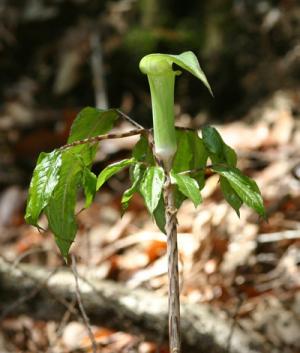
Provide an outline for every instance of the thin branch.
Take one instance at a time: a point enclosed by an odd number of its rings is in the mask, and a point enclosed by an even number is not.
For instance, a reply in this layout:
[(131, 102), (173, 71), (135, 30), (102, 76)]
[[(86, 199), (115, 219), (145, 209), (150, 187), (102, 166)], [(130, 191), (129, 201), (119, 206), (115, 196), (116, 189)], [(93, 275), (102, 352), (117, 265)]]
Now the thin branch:
[(75, 141), (71, 143), (65, 145), (59, 148), (60, 151), (76, 146), (90, 143), (91, 144), (99, 142), (103, 140), (112, 139), (123, 138), (138, 135), (143, 133), (147, 133), (149, 131), (146, 129), (134, 129), (127, 132), (121, 133), (113, 133), (101, 135), (99, 135), (81, 140)]
[(123, 119), (129, 122), (137, 128), (140, 129), (144, 129), (144, 127), (135, 121), (126, 114), (120, 110), (119, 109), (115, 109), (115, 111), (119, 113)]
[(75, 281), (76, 296), (79, 308), (85, 325), (91, 342), (92, 343), (93, 353), (97, 353), (97, 344), (89, 323), (89, 319), (84, 308), (82, 301), (79, 287), (78, 274), (76, 264), (76, 260), (74, 255), (71, 255), (72, 261), (72, 271), (74, 275)]

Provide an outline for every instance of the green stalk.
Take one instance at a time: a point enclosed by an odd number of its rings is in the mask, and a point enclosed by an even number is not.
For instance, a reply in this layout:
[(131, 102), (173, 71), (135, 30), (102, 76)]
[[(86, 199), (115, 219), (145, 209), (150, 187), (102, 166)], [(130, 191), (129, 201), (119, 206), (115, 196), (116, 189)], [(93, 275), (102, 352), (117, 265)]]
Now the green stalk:
[(174, 96), (175, 76), (179, 73), (172, 70), (172, 61), (155, 54), (151, 54), (143, 58), (140, 63), (140, 68), (143, 73), (147, 74), (151, 95), (152, 108), (155, 150), (156, 155), (164, 164), (167, 171), (171, 170), (172, 161), (177, 149), (174, 118)]
[(164, 200), (166, 224), (165, 228), (167, 239), (168, 273), (169, 303), (169, 339), (170, 353), (180, 353), (181, 349), (180, 326), (180, 301), (177, 238), (177, 211), (175, 200), (174, 188), (171, 182), (170, 171), (171, 171), (173, 159), (177, 149), (177, 144), (175, 131), (174, 112), (174, 93), (175, 77), (179, 72), (173, 71), (172, 66), (173, 63), (188, 71), (202, 81), (211, 93), (209, 84), (201, 68), (195, 55), (191, 52), (185, 52), (179, 55), (159, 54), (151, 54), (144, 57), (140, 63), (140, 68), (143, 73), (147, 75), (150, 87), (152, 105), (154, 136), (154, 143), (155, 153), (158, 159), (162, 161), (166, 178), (164, 188)]

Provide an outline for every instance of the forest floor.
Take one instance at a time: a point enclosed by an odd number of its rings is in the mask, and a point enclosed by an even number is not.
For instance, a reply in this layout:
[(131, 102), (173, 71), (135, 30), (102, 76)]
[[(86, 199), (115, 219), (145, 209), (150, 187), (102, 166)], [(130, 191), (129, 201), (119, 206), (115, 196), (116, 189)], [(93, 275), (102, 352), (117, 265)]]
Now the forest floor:
[[(300, 349), (300, 278), (299, 273), (300, 251), (300, 138), (299, 91), (278, 91), (254, 108), (242, 120), (217, 126), (226, 143), (235, 148), (239, 156), (239, 168), (256, 180), (262, 192), (268, 216), (267, 222), (260, 219), (247, 208), (242, 207), (240, 219), (222, 198), (216, 175), (210, 176), (202, 193), (204, 201), (196, 210), (190, 201), (184, 203), (178, 215), (178, 227), (181, 292), (182, 301), (195, 304), (205, 304), (232, 319), (234, 323), (230, 329), (232, 338), (236, 327), (248, 334), (254, 334), (264, 347), (266, 352), (297, 353)], [(120, 201), (122, 193), (130, 184), (126, 172), (112, 179), (98, 195), (90, 208), (78, 214), (79, 232), (70, 252), (76, 257), (78, 274), (83, 277), (87, 270), (93, 272), (98, 281), (110, 280), (130, 289), (133, 294), (140, 287), (162, 296), (167, 296), (167, 275), (166, 240), (153, 223), (139, 197), (134, 197), (126, 214), (121, 218)], [(78, 311), (74, 314), (71, 309), (77, 305), (73, 298), (60, 320), (35, 318), (23, 308), (24, 302), (38, 300), (39, 284), (34, 291), (28, 292), (20, 291), (18, 298), (8, 305), (4, 297), (0, 305), (0, 352), (60, 353), (93, 351), (86, 323)], [(54, 269), (67, 268), (58, 252), (51, 233), (47, 231), (42, 233), (25, 223), (23, 218), (26, 199), (27, 188), (18, 184), (18, 170), (14, 182), (4, 187), (0, 195), (0, 256), (14, 268), (27, 264)], [(119, 329), (96, 325), (92, 320), (91, 327), (92, 333), (100, 352), (136, 352), (143, 353), (168, 352), (163, 332), (156, 340), (145, 338), (142, 323), (138, 333), (134, 335), (126, 328), (131, 322), (119, 322)], [(131, 138), (103, 143), (97, 158), (96, 168), (125, 157), (135, 141)], [(193, 120), (187, 115), (178, 115), (178, 125), (196, 127), (199, 121)], [(46, 219), (41, 218), (41, 225), (47, 229)], [(42, 285), (46, 288), (51, 280), (50, 276)], [(78, 201), (78, 210), (82, 209), (83, 199)], [(40, 135), (35, 137), (38, 144), (44, 137)], [(3, 179), (8, 167), (1, 170)], [(2, 164), (10, 165), (8, 157)], [(125, 129), (130, 127), (124, 123), (120, 128)], [(226, 351), (230, 351), (230, 336)], [(28, 152), (19, 146), (17, 151)], [(2, 118), (2, 130), (6, 128)]]

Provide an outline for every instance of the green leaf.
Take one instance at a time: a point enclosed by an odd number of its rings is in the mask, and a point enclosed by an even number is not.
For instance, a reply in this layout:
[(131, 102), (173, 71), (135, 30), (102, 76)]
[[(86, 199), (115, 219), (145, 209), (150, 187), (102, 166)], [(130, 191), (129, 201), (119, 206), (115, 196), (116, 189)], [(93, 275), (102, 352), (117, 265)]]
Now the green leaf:
[(68, 139), (68, 143), (71, 143), (75, 141), (107, 133), (108, 131), (112, 129), (114, 123), (117, 119), (119, 115), (117, 111), (113, 109), (103, 110), (91, 107), (87, 107), (80, 111), (73, 123), (71, 129), (70, 134)]
[(96, 190), (99, 190), (104, 183), (111, 177), (115, 174), (122, 170), (124, 168), (130, 165), (135, 162), (135, 159), (133, 158), (129, 159), (125, 159), (118, 162), (112, 164), (106, 167), (99, 175), (97, 181)]
[[(71, 143), (75, 141), (84, 139), (107, 133), (112, 129), (114, 123), (119, 116), (117, 112), (112, 109), (106, 110), (102, 110), (95, 108), (87, 107), (80, 111), (73, 123), (71, 129), (70, 134), (68, 139), (68, 143)], [(75, 146), (69, 149), (72, 153), (78, 155), (82, 160), (86, 166), (90, 166), (95, 156), (99, 144), (83, 144), (81, 145)]]
[(124, 192), (122, 198), (121, 202), (122, 208), (122, 213), (124, 213), (128, 207), (130, 200), (136, 191), (137, 193), (139, 184), (143, 175), (143, 171), (142, 167), (140, 163), (138, 163), (133, 166), (131, 175), (132, 183), (131, 187)]
[(224, 166), (213, 166), (212, 170), (216, 172), (220, 175), (227, 179), (230, 185), (243, 202), (250, 207), (255, 210), (258, 214), (264, 218), (266, 217), (264, 208), (263, 201), (260, 191), (257, 185), (254, 180), (242, 174), (240, 170), (236, 168)]
[(213, 154), (214, 154), (221, 158), (223, 154), (224, 143), (220, 135), (216, 129), (210, 126), (204, 126), (202, 130), (202, 135), (203, 141), (207, 150)]
[(236, 192), (235, 191), (231, 186), (227, 180), (227, 179), (221, 176), (220, 179), (220, 183), (221, 189), (223, 193), (225, 199), (229, 204), (236, 212), (238, 216), (239, 217), (240, 217), (240, 213), (239, 210), (243, 203), (243, 202)]
[(188, 131), (187, 134), (191, 146), (192, 154), (192, 159), (190, 163), (190, 170), (195, 170), (199, 169), (199, 171), (192, 173), (190, 176), (197, 181), (200, 190), (204, 187), (205, 183), (205, 169), (207, 162), (208, 156), (208, 152), (206, 148), (205, 147), (203, 140), (199, 137), (197, 132), (192, 131)]
[(186, 171), (190, 169), (190, 163), (193, 157), (193, 151), (191, 147), (192, 147), (189, 140), (188, 134), (184, 131), (177, 130), (176, 132), (177, 142), (177, 150), (173, 160), (172, 167), (172, 168), (175, 172), (179, 172)]
[[(197, 58), (193, 52), (189, 51), (188, 51), (178, 55), (167, 55), (165, 56), (170, 57), (173, 62), (182, 68), (188, 71), (193, 75), (202, 81), (212, 95), (213, 95), (211, 88), (205, 75), (201, 68)], [(160, 54), (158, 55), (162, 55), (164, 54)]]
[(202, 130), (202, 135), (205, 146), (209, 152), (209, 156), (214, 164), (223, 163), (235, 168), (237, 161), (237, 156), (234, 150), (224, 142), (221, 136), (218, 131), (214, 128), (210, 126), (205, 126)]
[(179, 189), (187, 198), (191, 199), (195, 206), (196, 208), (202, 201), (202, 200), (199, 188), (197, 182), (192, 178), (186, 175), (183, 175), (177, 174), (172, 171), (171, 172), (171, 180), (173, 184), (177, 184)]
[(82, 167), (77, 158), (69, 151), (63, 153), (62, 158), (62, 163), (59, 181), (55, 189), (45, 210), (48, 219), (49, 227), (55, 235), (55, 240), (64, 258), (66, 258), (70, 247), (76, 235), (77, 227), (75, 217), (75, 208), (77, 192), (82, 178)]
[(37, 225), (38, 218), (43, 210), (47, 205), (54, 189), (58, 182), (59, 178), (59, 172), (61, 165), (61, 155), (59, 151), (54, 151), (50, 153), (46, 153), (42, 152), (39, 157), (31, 181), (29, 191), (29, 195), (26, 210), (25, 218), (26, 222), (33, 225)]
[(158, 204), (153, 213), (153, 216), (156, 224), (162, 233), (166, 234), (165, 227), (166, 223), (165, 212), (165, 208), (164, 204), (163, 195), (161, 195)]
[(147, 207), (151, 215), (156, 208), (159, 202), (162, 193), (162, 189), (164, 184), (165, 177), (163, 169), (161, 167), (151, 166), (146, 169), (143, 179), (140, 186), (140, 191), (144, 198)]
[(85, 196), (86, 199), (84, 208), (88, 208), (90, 206), (94, 198), (96, 191), (96, 187), (97, 179), (96, 175), (87, 168), (84, 168), (83, 170), (82, 183)]
[(191, 166), (190, 164), (190, 169), (194, 169), (205, 168), (207, 162), (208, 156), (208, 152), (204, 144), (203, 140), (199, 137), (197, 132), (195, 131), (187, 131), (186, 133), (188, 137), (190, 145), (191, 145), (191, 150), (193, 151), (192, 155)]
[(133, 149), (133, 153), (132, 154), (134, 158), (138, 161), (147, 163), (149, 165), (154, 165), (155, 163), (153, 154), (150, 146), (149, 145), (147, 138), (145, 136), (141, 135), (139, 140), (136, 144)]
[(237, 155), (235, 151), (229, 146), (224, 143), (224, 147), (223, 152), (224, 153), (227, 164), (232, 167), (235, 167), (237, 163)]

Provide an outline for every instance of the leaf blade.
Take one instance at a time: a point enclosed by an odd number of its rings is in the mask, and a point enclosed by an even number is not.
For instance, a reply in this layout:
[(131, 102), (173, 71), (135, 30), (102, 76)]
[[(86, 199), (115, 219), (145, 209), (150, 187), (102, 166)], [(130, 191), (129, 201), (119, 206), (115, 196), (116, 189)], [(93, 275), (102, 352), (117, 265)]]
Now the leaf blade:
[(146, 169), (143, 179), (140, 186), (140, 191), (143, 197), (144, 197), (145, 203), (150, 213), (152, 214), (156, 208), (158, 204), (160, 199), (165, 178), (164, 172), (161, 167), (151, 166)]
[(232, 167), (222, 166), (213, 166), (211, 169), (220, 175), (226, 178), (230, 185), (243, 202), (248, 206), (255, 210), (258, 214), (264, 218), (266, 218), (265, 209), (264, 210), (263, 200), (259, 189), (257, 185), (254, 180), (242, 174), (240, 170), (236, 168)]
[(133, 158), (129, 158), (131, 159), (125, 159), (115, 163), (111, 164), (104, 169), (102, 170), (97, 179), (96, 190), (99, 190), (106, 181), (115, 174), (117, 173), (126, 167), (134, 163), (135, 159)]
[(25, 219), (27, 223), (31, 224), (36, 226), (39, 217), (44, 208), (46, 207), (53, 191), (58, 182), (59, 178), (59, 172), (61, 165), (61, 154), (57, 151), (52, 151), (54, 152), (48, 153), (42, 152), (39, 157), (31, 180), (29, 191), (29, 195), (26, 208)]
[(239, 218), (240, 216), (240, 207), (242, 206), (243, 202), (236, 192), (235, 191), (231, 186), (225, 177), (221, 177), (220, 179), (220, 183), (221, 189), (223, 193), (225, 199), (228, 203), (235, 211), (237, 214)]
[(171, 171), (171, 179), (172, 183), (177, 184), (180, 191), (183, 194), (194, 203), (194, 206), (197, 207), (202, 201), (202, 200), (199, 188), (197, 181), (190, 177), (186, 175), (181, 175)]
[(60, 178), (48, 205), (45, 210), (48, 219), (49, 227), (55, 236), (55, 240), (64, 258), (68, 256), (69, 249), (75, 237), (77, 229), (77, 226), (75, 218), (75, 208), (77, 193), (82, 176), (81, 174), (82, 170), (81, 164), (71, 152), (67, 150), (62, 157), (62, 166), (60, 172)]

